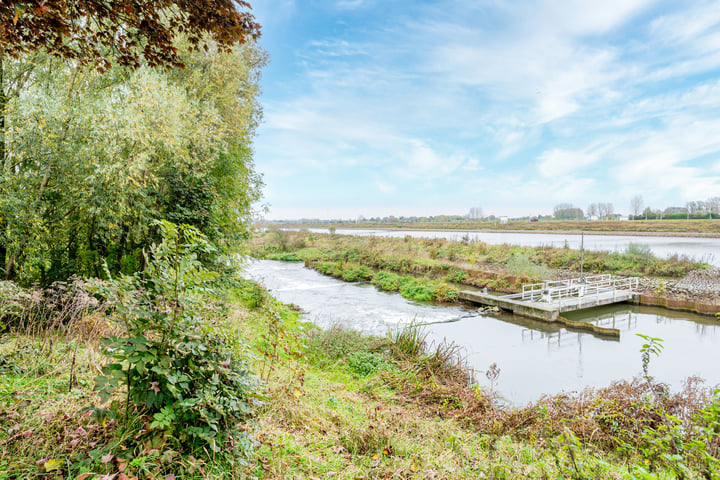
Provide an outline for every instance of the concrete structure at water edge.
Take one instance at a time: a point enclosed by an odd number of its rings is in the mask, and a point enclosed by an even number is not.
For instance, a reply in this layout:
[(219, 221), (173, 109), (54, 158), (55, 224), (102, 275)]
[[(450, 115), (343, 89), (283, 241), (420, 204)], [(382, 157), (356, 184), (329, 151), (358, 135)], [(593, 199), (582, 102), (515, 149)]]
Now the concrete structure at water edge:
[(492, 295), (482, 292), (462, 291), (458, 294), (460, 300), (471, 303), (494, 306), (516, 314), (547, 322), (558, 322), (575, 329), (584, 329), (608, 336), (619, 336), (619, 330), (597, 326), (588, 323), (571, 321), (561, 316), (562, 313), (633, 300), (638, 286), (638, 278), (617, 278), (607, 274), (524, 285), (521, 293), (500, 296)]

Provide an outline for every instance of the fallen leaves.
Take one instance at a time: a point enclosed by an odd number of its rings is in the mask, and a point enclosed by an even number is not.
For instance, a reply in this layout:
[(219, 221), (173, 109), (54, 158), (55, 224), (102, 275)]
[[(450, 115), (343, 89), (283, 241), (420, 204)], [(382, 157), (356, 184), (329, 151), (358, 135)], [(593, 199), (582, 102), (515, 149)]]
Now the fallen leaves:
[(53, 471), (58, 470), (62, 467), (64, 463), (62, 459), (54, 458), (53, 458), (44, 462), (43, 467), (46, 472), (50, 472)]

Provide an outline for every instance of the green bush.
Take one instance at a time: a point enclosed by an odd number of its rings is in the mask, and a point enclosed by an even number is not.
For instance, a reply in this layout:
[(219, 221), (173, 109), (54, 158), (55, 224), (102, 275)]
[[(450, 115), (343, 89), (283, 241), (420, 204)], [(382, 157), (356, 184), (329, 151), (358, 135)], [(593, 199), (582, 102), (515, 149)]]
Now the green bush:
[(546, 280), (552, 277), (552, 271), (547, 266), (535, 264), (526, 252), (516, 252), (518, 253), (513, 253), (507, 261), (506, 265), (510, 274), (517, 277), (525, 276), (532, 280)]
[(372, 269), (363, 265), (358, 265), (355, 264), (351, 265), (346, 265), (342, 273), (342, 277), (344, 281), (352, 282), (365, 281), (372, 280), (374, 273)]
[[(139, 441), (157, 437), (172, 440), (179, 451), (227, 451), (246, 456), (246, 451), (236, 451), (232, 445), (250, 446), (248, 439), (235, 425), (250, 416), (257, 385), (256, 379), (234, 352), (237, 347), (221, 330), (202, 318), (201, 313), (210, 293), (207, 284), (216, 276), (202, 267), (197, 257), (210, 248), (203, 236), (193, 227), (163, 222), (159, 224), (164, 241), (152, 246), (147, 269), (130, 276), (123, 276), (97, 288), (115, 307), (115, 314), (128, 336), (105, 339), (106, 351), (112, 360), (97, 379), (100, 394), (106, 399), (122, 387), (126, 392), (125, 407), (153, 417), (147, 433), (140, 432), (135, 438)], [(112, 409), (119, 415), (119, 404)]]
[(378, 369), (384, 366), (387, 362), (381, 356), (365, 351), (358, 352), (353, 352), (348, 355), (347, 360), (347, 367), (352, 373), (360, 377), (366, 377), (373, 373)]
[(434, 300), (434, 287), (411, 277), (405, 277), (400, 287), (400, 292), (403, 297), (415, 300), (428, 302)]
[(397, 274), (391, 272), (385, 271), (380, 271), (375, 274), (371, 282), (382, 290), (389, 291), (399, 291), (400, 287), (403, 277)]
[(649, 246), (644, 244), (637, 244), (630, 242), (626, 248), (624, 254), (641, 257), (653, 257), (651, 250)]

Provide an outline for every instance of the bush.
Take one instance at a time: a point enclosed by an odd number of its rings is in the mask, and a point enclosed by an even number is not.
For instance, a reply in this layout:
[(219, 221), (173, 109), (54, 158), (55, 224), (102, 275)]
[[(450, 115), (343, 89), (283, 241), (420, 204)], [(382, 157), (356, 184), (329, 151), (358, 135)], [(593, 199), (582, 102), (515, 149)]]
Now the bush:
[(350, 371), (359, 377), (366, 377), (373, 373), (378, 369), (386, 365), (387, 362), (381, 356), (368, 352), (364, 352), (351, 352), (347, 359), (347, 366)]
[[(234, 426), (250, 415), (257, 382), (245, 365), (234, 353), (234, 345), (225, 334), (200, 316), (210, 291), (206, 284), (216, 276), (202, 267), (197, 257), (210, 249), (203, 235), (192, 227), (161, 222), (163, 242), (152, 246), (146, 271), (112, 280), (98, 289), (115, 307), (115, 313), (126, 332), (126, 337), (110, 337), (104, 342), (113, 361), (103, 369), (103, 375), (96, 380), (101, 394), (105, 399), (122, 387), (126, 387), (126, 407), (153, 417), (149, 431), (135, 436), (138, 441), (155, 438), (173, 439), (179, 451), (228, 450), (240, 455), (248, 452), (233, 451), (233, 445), (250, 446), (249, 439)], [(114, 412), (120, 410), (115, 403)]]
[(382, 290), (391, 291), (399, 291), (400, 287), (403, 277), (397, 274), (391, 272), (385, 271), (380, 271), (373, 276), (372, 283), (378, 287)]
[(372, 280), (374, 272), (370, 268), (363, 265), (348, 265), (344, 270), (342, 274), (343, 280), (350, 282), (365, 281)]
[(653, 255), (649, 246), (644, 244), (637, 244), (630, 242), (626, 248), (624, 253), (627, 255), (631, 255), (641, 257), (652, 257)]
[(410, 299), (428, 302), (434, 300), (434, 287), (425, 283), (410, 277), (405, 277), (400, 287), (400, 292), (403, 297)]
[(508, 260), (506, 265), (511, 275), (518, 277), (523, 276), (523, 275), (533, 280), (545, 280), (551, 278), (552, 272), (547, 266), (535, 264), (529, 257), (528, 253), (524, 252), (512, 254)]

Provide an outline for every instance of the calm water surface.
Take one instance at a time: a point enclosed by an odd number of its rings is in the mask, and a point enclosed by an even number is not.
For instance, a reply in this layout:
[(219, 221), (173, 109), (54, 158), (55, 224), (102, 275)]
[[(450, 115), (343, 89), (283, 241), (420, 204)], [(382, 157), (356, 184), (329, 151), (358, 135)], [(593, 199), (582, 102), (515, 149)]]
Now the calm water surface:
[(712, 318), (654, 308), (620, 305), (566, 315), (575, 320), (591, 321), (621, 329), (621, 340), (609, 340), (508, 314), (484, 315), (469, 307), (427, 305), (409, 301), (399, 295), (380, 292), (370, 285), (346, 283), (320, 274), (297, 263), (254, 261), (246, 267), (246, 275), (261, 282), (281, 301), (298, 305), (305, 311), (305, 318), (324, 328), (336, 324), (383, 336), (391, 328), (413, 321), (426, 324), (432, 338), (436, 341), (447, 339), (466, 348), (468, 364), (479, 371), (479, 382), (489, 385), (482, 373), (494, 362), (501, 370), (495, 387), (508, 400), (518, 406), (537, 399), (542, 395), (583, 389), (587, 386), (603, 387), (615, 380), (641, 374), (640, 349), (643, 342), (636, 333), (662, 338), (665, 348), (661, 356), (651, 360), (650, 371), (658, 380), (671, 384), (677, 390), (687, 376), (698, 375), (712, 384), (720, 383), (720, 323)]
[[(598, 251), (623, 252), (630, 243), (647, 245), (655, 256), (665, 258), (672, 255), (683, 255), (695, 260), (720, 267), (720, 238), (652, 236), (600, 235), (584, 234), (584, 249)], [(336, 234), (366, 236), (403, 237), (407, 235), (418, 238), (439, 238), (458, 241), (466, 237), (474, 241), (480, 241), (493, 245), (507, 244), (530, 247), (546, 246), (560, 248), (566, 245), (573, 249), (580, 249), (581, 237), (580, 233), (536, 233), (494, 232), (467, 232), (448, 230), (414, 230), (352, 229), (337, 229)], [(319, 233), (328, 233), (327, 229), (309, 229)]]

